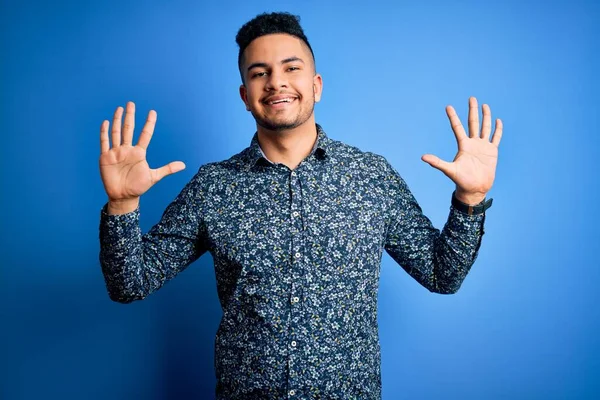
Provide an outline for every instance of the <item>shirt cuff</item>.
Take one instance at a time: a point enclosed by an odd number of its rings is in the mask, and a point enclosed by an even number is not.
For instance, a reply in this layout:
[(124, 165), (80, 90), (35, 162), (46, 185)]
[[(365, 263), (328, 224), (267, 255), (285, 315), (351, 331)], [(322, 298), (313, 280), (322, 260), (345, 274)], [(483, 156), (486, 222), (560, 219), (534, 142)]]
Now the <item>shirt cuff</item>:
[(450, 211), (450, 219), (453, 223), (452, 224), (455, 229), (462, 232), (471, 232), (476, 231), (482, 228), (482, 225), (485, 220), (485, 213), (479, 214), (474, 214), (470, 215), (464, 212), (459, 210), (451, 204)]
[(100, 229), (100, 239), (107, 245), (114, 245), (114, 239), (121, 238), (133, 237), (137, 235), (139, 230), (139, 225), (140, 211), (139, 206), (134, 210), (128, 213), (122, 214), (108, 214), (107, 210), (108, 202), (101, 208)]

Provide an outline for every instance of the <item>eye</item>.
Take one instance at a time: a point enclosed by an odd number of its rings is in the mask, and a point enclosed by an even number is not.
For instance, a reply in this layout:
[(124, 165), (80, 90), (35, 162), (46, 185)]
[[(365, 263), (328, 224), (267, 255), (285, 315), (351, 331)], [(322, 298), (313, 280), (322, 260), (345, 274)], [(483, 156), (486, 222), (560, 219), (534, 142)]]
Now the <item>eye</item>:
[(291, 66), (293, 67), (289, 67), (288, 70), (290, 71), (299, 70), (300, 68), (296, 66)]
[(253, 78), (259, 77), (266, 76), (267, 72), (263, 71), (262, 72), (258, 72), (253, 74), (252, 77)]

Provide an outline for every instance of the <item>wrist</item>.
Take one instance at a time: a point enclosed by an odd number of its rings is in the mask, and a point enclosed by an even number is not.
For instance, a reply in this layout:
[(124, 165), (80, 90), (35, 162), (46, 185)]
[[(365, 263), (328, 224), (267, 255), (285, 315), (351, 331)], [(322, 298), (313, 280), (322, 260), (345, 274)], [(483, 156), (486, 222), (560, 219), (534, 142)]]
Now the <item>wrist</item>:
[(457, 191), (453, 192), (451, 203), (454, 208), (461, 212), (469, 215), (473, 215), (484, 214), (487, 209), (491, 207), (493, 199), (485, 200), (485, 196), (480, 202), (475, 203), (480, 197), (476, 197), (470, 198), (466, 201), (473, 201), (474, 203), (468, 203), (464, 201), (459, 199), (456, 195)]
[(474, 206), (479, 204), (484, 201), (486, 197), (486, 193), (470, 193), (462, 191), (457, 188), (454, 193), (455, 198), (464, 204)]
[(139, 196), (138, 198), (123, 200), (109, 200), (107, 206), (107, 213), (110, 215), (117, 215), (129, 213), (133, 211), (138, 208), (139, 204)]

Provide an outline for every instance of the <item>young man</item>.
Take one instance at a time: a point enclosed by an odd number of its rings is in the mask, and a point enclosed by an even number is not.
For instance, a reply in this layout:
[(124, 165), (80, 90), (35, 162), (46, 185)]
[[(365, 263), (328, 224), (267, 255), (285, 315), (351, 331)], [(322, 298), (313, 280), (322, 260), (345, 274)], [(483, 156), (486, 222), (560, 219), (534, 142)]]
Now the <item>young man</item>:
[(100, 260), (111, 300), (125, 303), (145, 298), (206, 252), (212, 253), (223, 316), (214, 341), (218, 399), (377, 399), (381, 398), (380, 355), (377, 320), (377, 299), (380, 261), (384, 249), (419, 283), (434, 293), (455, 293), (459, 288), (477, 255), (483, 233), (485, 211), (492, 202), (483, 200), (493, 183), (502, 126), (498, 119), (492, 141), (490, 107), (483, 105), (483, 124), (480, 132), (476, 99), (470, 98), (468, 137), (452, 107), (446, 110), (460, 148), (452, 164), (427, 154), (423, 160), (446, 174), (456, 183), (447, 223), (440, 233), (424, 215), (402, 178), (384, 158), (331, 139), (315, 121), (314, 106), (321, 98), (322, 78), (316, 71), (313, 52), (297, 18), (287, 13), (261, 14), (241, 28), (236, 39), (239, 45), (240, 97), (255, 119), (257, 130), (247, 149), (225, 161), (203, 165), (149, 232), (142, 236), (139, 226), (139, 197), (161, 178), (184, 168), (183, 162), (174, 162), (155, 170), (149, 168), (144, 156), (154, 130), (156, 113), (151, 111), (137, 144), (133, 146), (134, 103), (128, 102), (121, 135), (122, 107), (114, 113), (111, 149), (107, 121), (102, 122), (100, 169), (108, 200), (101, 213), (100, 234), (101, 245)]

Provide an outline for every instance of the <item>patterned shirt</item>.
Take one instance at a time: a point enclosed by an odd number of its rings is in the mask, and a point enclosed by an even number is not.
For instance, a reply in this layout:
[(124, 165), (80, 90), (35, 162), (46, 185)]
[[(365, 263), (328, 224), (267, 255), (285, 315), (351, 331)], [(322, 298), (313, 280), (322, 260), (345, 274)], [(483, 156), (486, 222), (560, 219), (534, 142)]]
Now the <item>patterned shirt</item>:
[(475, 260), (483, 233), (484, 214), (468, 215), (451, 206), (447, 222), (440, 233), (423, 213), (403, 180), (384, 158), (329, 138), (317, 123), (317, 139), (311, 153), (293, 171), (283, 164), (269, 162), (261, 150), (255, 133), (249, 147), (227, 160), (203, 165), (147, 234), (142, 235), (139, 226), (139, 209), (123, 215), (107, 215), (105, 205), (101, 212), (100, 231), (100, 260), (110, 299), (124, 303), (146, 298), (207, 251), (213, 256), (218, 294), (223, 313), (215, 341), (216, 399), (381, 399), (380, 350), (377, 317), (377, 301), (382, 253), (384, 249), (419, 283), (432, 292), (449, 294), (457, 291)]

